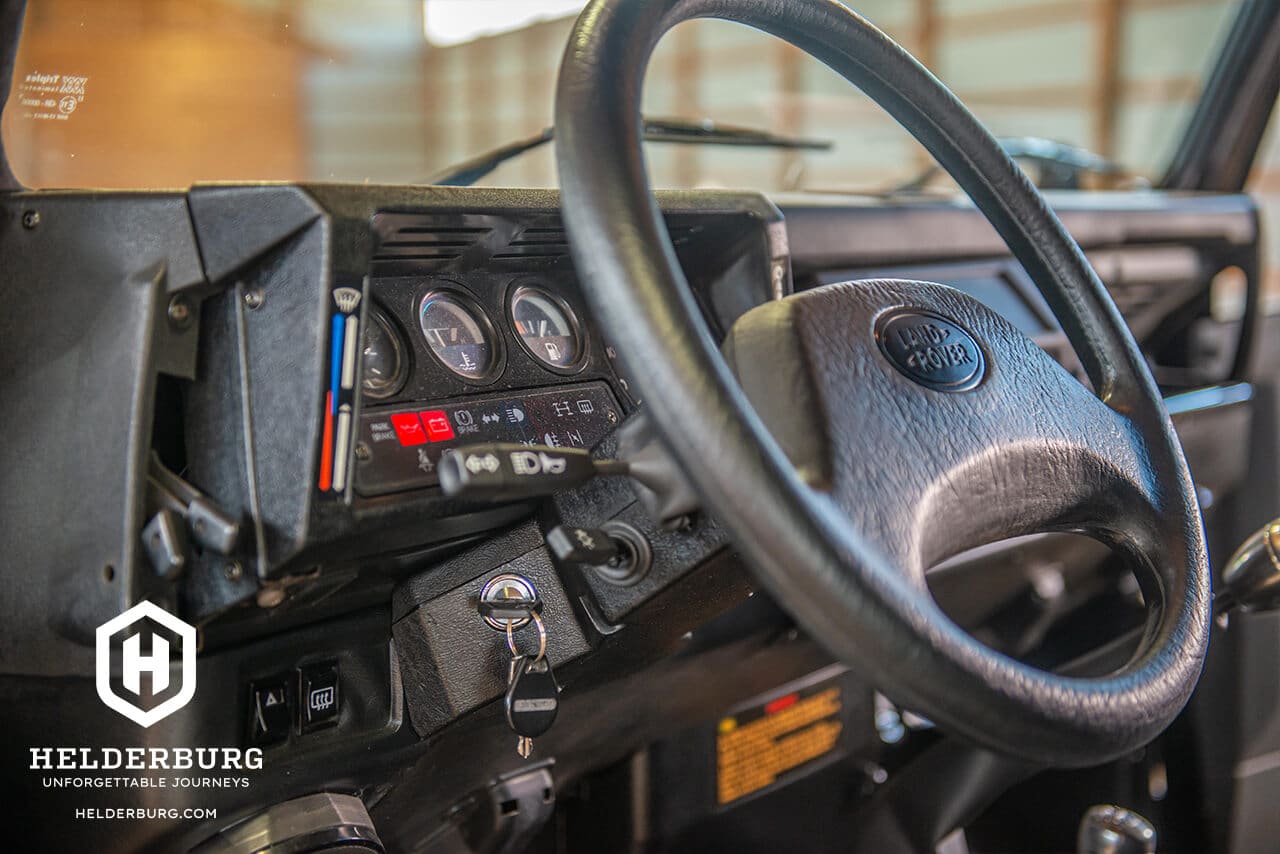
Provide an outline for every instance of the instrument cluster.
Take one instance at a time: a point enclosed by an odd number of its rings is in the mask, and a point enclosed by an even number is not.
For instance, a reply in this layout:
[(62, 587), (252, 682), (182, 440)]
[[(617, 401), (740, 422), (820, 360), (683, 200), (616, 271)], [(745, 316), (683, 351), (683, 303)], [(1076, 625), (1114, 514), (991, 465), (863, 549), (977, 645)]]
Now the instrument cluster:
[(354, 435), (354, 488), (365, 499), (437, 485), (436, 470), (443, 455), (468, 442), (496, 440), (590, 449), (624, 417), (619, 397), (632, 404), (627, 385), (602, 342), (585, 322), (573, 275), (556, 273), (504, 275), (478, 271), (371, 280), (362, 338), (361, 392), (363, 404)]
[[(494, 385), (505, 373), (512, 350), (541, 370), (559, 377), (579, 375), (588, 364), (589, 349), (585, 326), (579, 310), (548, 277), (515, 277), (501, 290), (500, 304), (492, 304), (493, 282), (467, 283), (460, 277), (431, 277), (411, 284), (401, 281), (376, 281), (372, 289), (374, 297), (363, 337), (362, 395), (371, 404), (401, 397), (414, 368), (415, 356), (425, 356), (426, 372), (443, 381), (430, 390), (432, 397), (458, 383), (470, 389)], [(518, 373), (528, 376), (528, 365), (521, 365)]]

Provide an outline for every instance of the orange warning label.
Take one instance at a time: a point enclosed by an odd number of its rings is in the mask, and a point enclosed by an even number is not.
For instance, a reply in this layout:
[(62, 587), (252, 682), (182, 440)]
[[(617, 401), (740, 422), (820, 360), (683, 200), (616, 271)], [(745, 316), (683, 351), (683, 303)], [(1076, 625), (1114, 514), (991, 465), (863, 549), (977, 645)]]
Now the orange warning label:
[(827, 682), (778, 697), (739, 714), (721, 719), (717, 733), (717, 802), (724, 805), (771, 786), (783, 775), (829, 754), (836, 749), (843, 724), (839, 716), (842, 706), (840, 687)]

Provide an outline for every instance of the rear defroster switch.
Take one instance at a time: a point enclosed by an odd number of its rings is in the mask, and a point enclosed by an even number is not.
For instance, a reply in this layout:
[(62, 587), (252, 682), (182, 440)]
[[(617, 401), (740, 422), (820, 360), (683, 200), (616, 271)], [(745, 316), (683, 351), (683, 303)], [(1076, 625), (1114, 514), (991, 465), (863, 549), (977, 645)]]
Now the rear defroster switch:
[(326, 661), (298, 667), (299, 681), (298, 703), (299, 707), (299, 730), (305, 733), (333, 725), (338, 722), (340, 707), (340, 688), (339, 669), (336, 661)]

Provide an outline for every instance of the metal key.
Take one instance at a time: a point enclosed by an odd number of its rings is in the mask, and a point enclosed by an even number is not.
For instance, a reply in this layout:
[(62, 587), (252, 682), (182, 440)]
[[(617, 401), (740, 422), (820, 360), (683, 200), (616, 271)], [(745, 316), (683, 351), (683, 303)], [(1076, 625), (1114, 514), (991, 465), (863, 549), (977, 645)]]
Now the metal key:
[(559, 688), (548, 660), (544, 657), (517, 656), (511, 661), (504, 707), (508, 724), (518, 737), (517, 752), (523, 758), (528, 758), (532, 752), (532, 739), (545, 733), (553, 724), (557, 714)]

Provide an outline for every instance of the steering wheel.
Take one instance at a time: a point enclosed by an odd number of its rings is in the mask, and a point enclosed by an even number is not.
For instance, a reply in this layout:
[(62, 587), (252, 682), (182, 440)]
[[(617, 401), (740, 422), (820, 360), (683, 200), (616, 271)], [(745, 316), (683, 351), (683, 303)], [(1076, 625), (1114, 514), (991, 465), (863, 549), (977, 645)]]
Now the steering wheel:
[[(1181, 448), (1140, 351), (1100, 280), (1040, 194), (952, 93), (890, 38), (833, 0), (593, 0), (577, 20), (561, 67), (556, 100), (556, 143), (563, 211), (573, 258), (595, 316), (634, 374), (651, 421), (711, 513), (724, 525), (770, 593), (829, 651), (898, 702), (985, 747), (1031, 762), (1072, 767), (1101, 763), (1137, 748), (1161, 733), (1186, 703), (1203, 666), (1210, 615), (1210, 588), (1202, 520)], [(819, 288), (758, 307), (735, 323), (722, 353), (712, 340), (688, 288), (649, 186), (642, 152), (639, 104), (643, 78), (654, 44), (674, 25), (696, 17), (737, 21), (789, 41), (858, 86), (919, 140), (972, 198), (1035, 282), (1071, 341), (1093, 388), (1088, 389), (997, 314), (955, 289), (911, 280), (858, 281)], [(1120, 551), (1135, 569), (1149, 613), (1138, 650), (1120, 670), (1098, 678), (1068, 677), (1020, 663), (978, 642), (949, 619), (928, 593), (924, 572), (942, 559), (981, 544), (1045, 530), (1084, 532)]]

